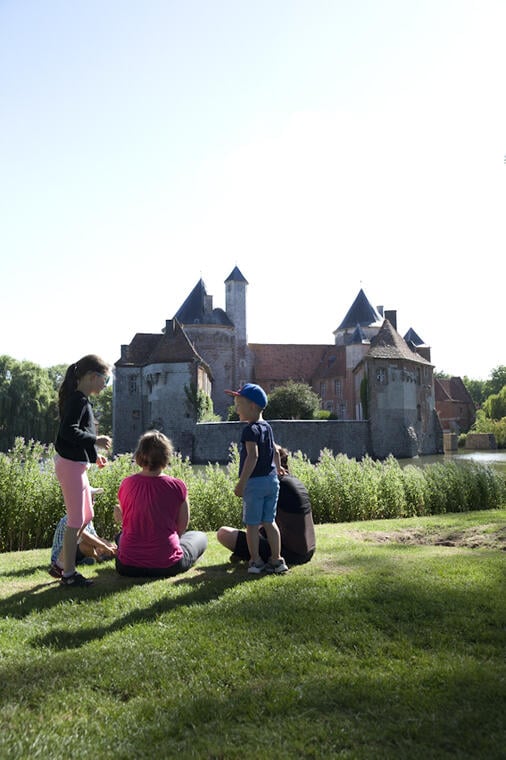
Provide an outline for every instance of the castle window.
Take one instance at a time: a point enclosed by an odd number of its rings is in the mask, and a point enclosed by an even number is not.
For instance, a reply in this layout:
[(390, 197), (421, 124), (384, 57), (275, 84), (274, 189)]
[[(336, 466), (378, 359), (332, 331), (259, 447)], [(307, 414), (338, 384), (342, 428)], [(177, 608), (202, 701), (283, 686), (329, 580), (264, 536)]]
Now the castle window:
[(380, 367), (376, 369), (376, 382), (379, 384), (386, 384), (387, 380), (387, 376), (386, 369), (381, 367)]
[(320, 395), (323, 399), (325, 397), (326, 393), (326, 384), (325, 382), (321, 382), (320, 385)]
[(342, 393), (342, 383), (341, 379), (335, 379), (334, 384), (334, 389), (335, 395), (339, 398), (341, 397)]
[(130, 376), (129, 379), (129, 393), (136, 393), (137, 391), (137, 378), (134, 376)]

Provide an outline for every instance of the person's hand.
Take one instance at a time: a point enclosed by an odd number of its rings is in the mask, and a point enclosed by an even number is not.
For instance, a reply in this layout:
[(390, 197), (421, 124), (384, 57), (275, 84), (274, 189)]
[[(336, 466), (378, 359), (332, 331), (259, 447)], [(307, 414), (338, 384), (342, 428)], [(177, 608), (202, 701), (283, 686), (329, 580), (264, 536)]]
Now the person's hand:
[(98, 455), (96, 461), (97, 465), (100, 469), (106, 466), (107, 462), (107, 458), (106, 457), (102, 455)]
[(103, 449), (107, 450), (111, 447), (112, 441), (112, 439), (108, 436), (103, 435), (105, 436), (98, 436), (96, 439), (96, 446)]
[(114, 507), (113, 515), (116, 523), (121, 523), (122, 521), (122, 512), (121, 508), (119, 504), (116, 504)]
[(240, 483), (237, 483), (237, 484), (234, 489), (234, 494), (238, 497), (242, 497), (244, 489)]

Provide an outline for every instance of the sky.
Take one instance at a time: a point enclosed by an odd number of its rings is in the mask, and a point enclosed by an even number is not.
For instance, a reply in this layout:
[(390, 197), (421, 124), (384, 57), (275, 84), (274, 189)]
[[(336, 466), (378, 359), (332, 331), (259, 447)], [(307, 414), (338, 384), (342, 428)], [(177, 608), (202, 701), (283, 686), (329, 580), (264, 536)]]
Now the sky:
[(430, 348), (435, 371), (485, 380), (497, 366), (506, 364), (504, 306), (506, 178), (506, 3), (501, 0), (77, 0), (0, 0), (0, 353), (46, 366), (72, 363), (86, 353), (96, 353), (113, 364), (137, 332), (159, 333), (201, 278), (216, 307), (225, 307), (225, 280), (236, 265), (247, 280), (247, 339), (253, 343), (334, 343), (334, 333), (361, 288), (373, 305), (396, 310), (400, 335), (412, 327)]

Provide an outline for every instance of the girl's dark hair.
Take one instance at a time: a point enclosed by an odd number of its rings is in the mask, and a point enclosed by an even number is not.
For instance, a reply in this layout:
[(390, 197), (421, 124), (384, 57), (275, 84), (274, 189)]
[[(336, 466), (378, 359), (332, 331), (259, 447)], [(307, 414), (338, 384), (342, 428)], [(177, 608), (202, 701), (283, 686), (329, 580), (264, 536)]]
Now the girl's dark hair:
[(135, 460), (138, 466), (142, 468), (146, 467), (151, 471), (163, 469), (170, 463), (173, 453), (173, 447), (171, 442), (164, 434), (157, 430), (151, 430), (146, 432), (140, 437), (135, 454)]
[(96, 355), (86, 355), (80, 359), (74, 364), (69, 365), (58, 392), (58, 404), (60, 417), (62, 419), (65, 402), (74, 390), (76, 389), (79, 382), (89, 371), (107, 374), (109, 370), (109, 365), (102, 359)]

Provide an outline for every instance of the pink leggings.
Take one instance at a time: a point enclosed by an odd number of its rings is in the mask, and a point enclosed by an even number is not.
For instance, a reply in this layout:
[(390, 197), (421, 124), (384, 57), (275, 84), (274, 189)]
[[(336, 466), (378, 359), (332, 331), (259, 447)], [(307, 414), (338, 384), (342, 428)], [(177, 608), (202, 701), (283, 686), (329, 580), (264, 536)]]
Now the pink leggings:
[(87, 472), (88, 464), (81, 462), (76, 462), (62, 457), (57, 454), (54, 459), (56, 476), (61, 486), (67, 514), (67, 526), (79, 529), (92, 520), (94, 515), (90, 487)]

